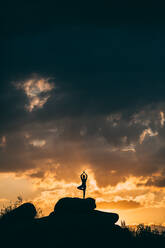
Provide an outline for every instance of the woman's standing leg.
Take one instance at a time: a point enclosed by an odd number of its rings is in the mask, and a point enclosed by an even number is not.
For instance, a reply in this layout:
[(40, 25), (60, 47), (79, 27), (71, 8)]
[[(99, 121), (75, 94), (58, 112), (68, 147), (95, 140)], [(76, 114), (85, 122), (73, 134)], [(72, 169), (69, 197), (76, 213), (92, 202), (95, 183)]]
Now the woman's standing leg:
[(83, 188), (83, 199), (85, 199), (86, 188)]

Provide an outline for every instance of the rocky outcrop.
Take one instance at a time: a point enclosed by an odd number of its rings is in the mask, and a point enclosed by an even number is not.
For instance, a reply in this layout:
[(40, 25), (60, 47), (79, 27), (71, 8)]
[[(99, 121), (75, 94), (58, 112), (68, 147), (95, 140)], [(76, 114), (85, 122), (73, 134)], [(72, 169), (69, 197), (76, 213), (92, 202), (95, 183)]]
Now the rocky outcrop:
[[(95, 210), (96, 206), (95, 199), (91, 198), (84, 199), (76, 198), (71, 198), (67, 197), (59, 200), (56, 204), (54, 208), (54, 212), (53, 212), (47, 217), (42, 218), (35, 221), (42, 222), (54, 222), (54, 225), (61, 226), (65, 225), (66, 227), (70, 225), (76, 226), (80, 228), (87, 228), (87, 222), (89, 228), (99, 227), (99, 225), (104, 225), (112, 226), (118, 221), (119, 217), (117, 213), (111, 213)], [(1, 221), (5, 221), (7, 223), (21, 221), (25, 223), (25, 221), (30, 221), (34, 219), (37, 213), (35, 207), (32, 203), (25, 203), (6, 214), (1, 218)]]
[(0, 221), (0, 231), (5, 247), (18, 246), (18, 239), (20, 244), (25, 244), (26, 242), (27, 247), (74, 247), (81, 247), (85, 248), (92, 247), (106, 247), (108, 243), (110, 246), (121, 247), (117, 245), (132, 240), (124, 234), (122, 228), (115, 224), (118, 220), (119, 216), (115, 213), (111, 213), (95, 210), (96, 206), (95, 199), (89, 198), (85, 199), (73, 198), (61, 198), (56, 204), (52, 213), (48, 216), (39, 219), (34, 218), (36, 214), (36, 209), (32, 204), (28, 203), (22, 205), (4, 216), (6, 222)]
[(29, 221), (33, 220), (36, 215), (37, 212), (35, 206), (31, 203), (25, 203), (7, 213), (3, 216), (2, 215), (1, 221), (11, 222), (12, 221), (23, 221), (27, 220)]
[[(54, 212), (53, 212), (48, 216), (52, 217), (51, 216), (57, 217), (60, 215), (65, 216), (65, 220), (63, 221), (67, 220), (67, 223), (74, 222), (77, 226), (81, 225), (81, 226), (85, 225), (85, 227), (88, 221), (90, 226), (96, 226), (104, 224), (112, 225), (111, 226), (117, 222), (119, 218), (118, 214), (114, 213), (110, 213), (96, 210), (95, 211), (96, 205), (95, 199), (91, 198), (84, 199), (76, 198), (71, 198), (67, 197), (69, 198), (63, 198), (59, 200), (56, 204), (54, 208)], [(78, 217), (83, 218), (84, 221), (80, 221)], [(62, 217), (60, 217), (60, 221), (62, 221)]]
[(63, 213), (70, 213), (74, 214), (83, 213), (88, 213), (95, 209), (96, 207), (95, 199), (91, 198), (82, 199), (78, 198), (73, 198), (67, 197), (59, 200), (56, 204), (54, 208), (54, 212), (58, 214)]

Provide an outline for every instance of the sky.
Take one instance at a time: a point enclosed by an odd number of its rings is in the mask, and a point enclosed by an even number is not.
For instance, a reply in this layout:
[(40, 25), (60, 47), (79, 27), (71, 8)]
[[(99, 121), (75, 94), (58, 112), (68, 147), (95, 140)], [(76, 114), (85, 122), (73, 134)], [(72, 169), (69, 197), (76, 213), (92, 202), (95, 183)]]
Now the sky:
[(155, 7), (154, 1), (145, 4), (140, 1), (132, 3), (127, 1), (92, 2), (64, 1), (49, 1), (33, 1), (23, 2), (15, 1), (3, 3), (0, 15), (2, 22), (0, 46), (1, 50), (0, 69), (0, 206), (16, 200), (17, 195), (21, 195), (25, 201), (31, 201), (38, 207), (42, 208), (45, 215), (50, 213), (58, 199), (65, 196), (78, 197), (83, 195), (76, 188), (80, 183), (80, 174), (84, 169), (88, 174), (87, 197), (95, 197), (98, 209), (120, 213), (120, 219), (129, 224), (146, 223), (165, 224), (165, 99), (164, 95), (165, 89), (165, 39), (163, 7), (158, 3)]

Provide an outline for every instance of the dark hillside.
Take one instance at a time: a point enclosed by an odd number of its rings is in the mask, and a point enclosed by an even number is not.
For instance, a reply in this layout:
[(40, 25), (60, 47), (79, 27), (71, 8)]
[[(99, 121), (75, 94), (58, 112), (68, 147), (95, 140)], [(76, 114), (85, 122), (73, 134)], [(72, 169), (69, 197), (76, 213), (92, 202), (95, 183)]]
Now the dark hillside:
[(80, 247), (142, 247), (148, 245), (156, 247), (162, 246), (165, 240), (163, 236), (160, 237), (156, 236), (143, 235), (136, 237), (126, 228), (122, 228), (115, 224), (119, 217), (117, 214), (104, 212), (95, 210), (96, 205), (94, 199), (90, 198), (85, 199), (73, 198), (63, 198), (56, 204), (55, 209), (49, 216), (36, 219), (34, 218), (35, 208), (32, 204), (26, 203), (2, 217), (0, 222), (1, 244), (3, 243), (6, 247)]

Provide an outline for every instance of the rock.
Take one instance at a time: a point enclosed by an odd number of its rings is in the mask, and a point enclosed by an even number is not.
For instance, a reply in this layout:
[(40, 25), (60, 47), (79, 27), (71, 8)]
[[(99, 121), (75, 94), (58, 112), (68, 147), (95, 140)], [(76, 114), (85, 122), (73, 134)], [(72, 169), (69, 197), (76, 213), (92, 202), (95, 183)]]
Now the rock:
[(96, 221), (99, 222), (106, 223), (110, 225), (112, 225), (116, 223), (119, 219), (119, 215), (115, 213), (113, 213), (105, 212), (97, 210), (93, 210), (91, 213), (91, 217), (93, 215)]
[(50, 217), (55, 215), (54, 211), (53, 213), (52, 211), (49, 215)]
[(4, 215), (1, 219), (3, 221), (13, 221), (22, 220), (20, 221), (26, 220), (30, 220), (34, 219), (34, 216), (35, 218), (37, 212), (35, 206), (31, 203), (25, 203), (16, 208), (12, 210), (8, 213)]
[[(75, 219), (72, 215), (82, 216), (80, 217), (87, 221), (85, 222), (90, 222), (95, 223), (94, 225), (106, 223), (109, 225), (113, 225), (117, 222), (119, 218), (118, 214), (114, 213), (110, 213), (101, 211), (95, 210), (96, 206), (95, 199), (91, 198), (84, 199), (67, 197), (59, 200), (56, 204), (54, 208), (54, 212), (50, 213), (49, 217), (54, 217), (59, 215), (60, 214), (66, 215), (65, 216), (65, 221), (67, 218), (67, 222), (69, 223), (73, 221), (74, 221), (75, 224), (77, 221), (77, 216)], [(61, 217), (60, 216), (60, 221), (62, 221)]]
[(82, 199), (78, 198), (73, 198), (67, 197), (59, 200), (56, 204), (54, 210), (55, 214), (66, 213), (66, 214), (70, 213), (74, 214), (81, 213), (86, 213), (90, 212), (96, 208), (96, 206), (95, 199), (91, 198)]
[[(55, 210), (48, 216), (32, 220), (36, 214), (36, 209), (32, 204), (28, 203), (24, 204), (7, 214), (6, 216), (7, 222), (2, 221), (0, 224), (1, 242), (2, 244), (2, 237), (5, 247), (18, 246), (18, 239), (20, 245), (24, 244), (28, 247), (38, 247), (42, 248), (49, 247), (83, 247), (104, 247), (108, 246), (113, 247), (128, 247), (128, 241), (131, 242), (131, 238), (123, 232), (122, 228), (115, 224), (118, 220), (119, 216), (114, 213), (109, 213), (95, 210), (96, 206), (95, 200), (91, 198), (84, 199), (74, 198), (61, 198), (55, 206)], [(8, 242), (8, 246), (6, 246), (6, 242)]]
[[(95, 210), (96, 206), (95, 199), (91, 198), (84, 199), (76, 198), (61, 198), (56, 204), (54, 210), (54, 212), (50, 213), (49, 217), (55, 218), (57, 222), (58, 222), (62, 223), (58, 225), (63, 225), (64, 222), (66, 222), (65, 226), (71, 223), (76, 226), (79, 226), (79, 224), (85, 228), (87, 222), (88, 224), (89, 222), (89, 226), (93, 228), (96, 226), (101, 225), (106, 225), (111, 226), (115, 224), (118, 220), (119, 218), (118, 214), (114, 213), (111, 213)], [(84, 220), (82, 223), (80, 219)], [(60, 218), (56, 217), (60, 216)]]

